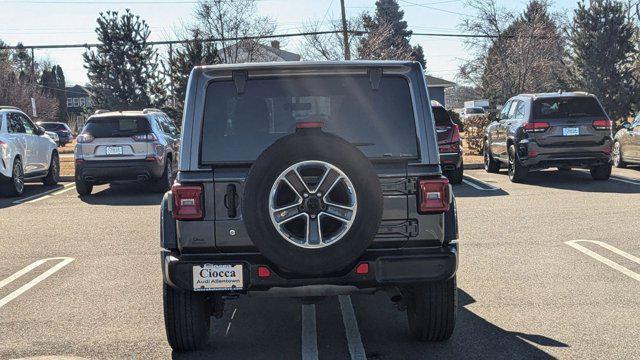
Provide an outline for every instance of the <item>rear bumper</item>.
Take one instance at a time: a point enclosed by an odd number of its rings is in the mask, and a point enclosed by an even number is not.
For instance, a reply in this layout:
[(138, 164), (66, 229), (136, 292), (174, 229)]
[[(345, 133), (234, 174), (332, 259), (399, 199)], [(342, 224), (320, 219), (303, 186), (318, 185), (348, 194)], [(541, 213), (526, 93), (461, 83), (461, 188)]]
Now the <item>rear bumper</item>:
[[(314, 286), (346, 286), (358, 289), (377, 289), (417, 283), (439, 281), (449, 279), (456, 273), (458, 262), (458, 251), (457, 242), (444, 247), (434, 248), (379, 250), (369, 250), (360, 258), (356, 264), (343, 272), (330, 277), (303, 277), (282, 273), (266, 259), (259, 254), (227, 254), (177, 255), (164, 250), (162, 254), (163, 280), (170, 286), (189, 291), (193, 291), (193, 266), (208, 264), (243, 264), (244, 289), (236, 293), (256, 292), (264, 292), (282, 289), (286, 290)], [(369, 272), (365, 274), (357, 274), (354, 267), (363, 263), (369, 264)], [(268, 267), (271, 275), (267, 277), (258, 277), (258, 269), (261, 265)]]
[(461, 152), (456, 152), (452, 153), (440, 153), (440, 160), (441, 166), (443, 170), (448, 171), (453, 170), (462, 166), (462, 156)]
[(75, 175), (76, 179), (92, 182), (124, 181), (131, 180), (147, 180), (160, 178), (164, 170), (164, 165), (161, 161), (133, 160), (106, 160), (102, 161), (86, 161), (75, 164)]
[(518, 150), (521, 161), (524, 165), (534, 170), (560, 166), (577, 167), (587, 168), (593, 166), (611, 163), (612, 140), (608, 137), (602, 144), (591, 146), (561, 147), (543, 147), (534, 142), (523, 141), (519, 143)]

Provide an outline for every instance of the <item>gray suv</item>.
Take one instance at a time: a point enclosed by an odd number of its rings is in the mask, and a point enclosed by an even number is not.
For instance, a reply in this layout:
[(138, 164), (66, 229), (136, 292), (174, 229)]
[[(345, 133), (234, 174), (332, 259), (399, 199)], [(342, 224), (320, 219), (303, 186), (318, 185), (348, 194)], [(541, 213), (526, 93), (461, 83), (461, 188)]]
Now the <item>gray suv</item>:
[(122, 181), (137, 181), (149, 184), (152, 190), (164, 193), (168, 190), (173, 182), (179, 151), (179, 132), (173, 121), (164, 113), (156, 109), (145, 109), (141, 111), (109, 111), (99, 110), (88, 119), (77, 139), (75, 150), (75, 181), (78, 195), (90, 195), (94, 185)]
[(222, 317), (225, 300), (249, 294), (266, 294), (298, 298), (308, 303), (333, 295), (386, 291), (399, 308), (406, 311), (411, 332), (420, 341), (444, 341), (452, 335), (456, 315), (457, 223), (455, 203), (448, 180), (442, 176), (435, 128), (422, 67), (414, 62), (361, 61), (348, 62), (255, 63), (197, 67), (191, 72), (183, 121), (183, 140), (177, 181), (163, 199), (161, 209), (161, 231), (164, 313), (168, 342), (175, 351), (194, 350), (207, 340), (211, 316)]
[(595, 95), (579, 92), (530, 94), (519, 95), (510, 99), (504, 106), (497, 120), (492, 122), (485, 130), (484, 147), (484, 165), (487, 172), (497, 173), (502, 166), (507, 166), (510, 180), (516, 182), (525, 181), (529, 171), (555, 167), (561, 170), (567, 170), (573, 167), (589, 169), (594, 180), (609, 180), (612, 168), (611, 161), (612, 143), (612, 123)]

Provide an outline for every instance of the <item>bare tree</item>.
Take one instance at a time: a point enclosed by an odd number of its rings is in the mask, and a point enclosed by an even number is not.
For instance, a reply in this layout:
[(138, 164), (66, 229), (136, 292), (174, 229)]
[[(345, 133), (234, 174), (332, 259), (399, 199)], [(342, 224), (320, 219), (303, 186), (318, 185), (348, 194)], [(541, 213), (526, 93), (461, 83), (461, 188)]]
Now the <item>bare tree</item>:
[(500, 104), (513, 95), (525, 92), (534, 92), (555, 91), (566, 86), (567, 68), (564, 62), (565, 50), (565, 41), (559, 28), (557, 17), (549, 13), (549, 4), (544, 0), (531, 0), (523, 14), (517, 17), (497, 6), (495, 0), (476, 0), (468, 2), (469, 6), (477, 10), (477, 15), (466, 20), (462, 25), (466, 30), (481, 37), (467, 42), (467, 46), (474, 52), (474, 58), (461, 67), (459, 76), (478, 87), (483, 97), (489, 98), (494, 105)]
[[(300, 47), (300, 53), (305, 59), (312, 60), (344, 60), (344, 41), (342, 33), (342, 23), (339, 21), (332, 21), (327, 29), (322, 29), (322, 21), (315, 21), (306, 24), (303, 28), (304, 33), (315, 33), (325, 31), (335, 31), (335, 33), (327, 34), (319, 34), (305, 35), (304, 40)], [(362, 24), (362, 16), (347, 19), (347, 29), (350, 34), (348, 38), (349, 42), (349, 47), (351, 54), (351, 58), (357, 58), (357, 47), (361, 36), (357, 33)]]
[(252, 62), (264, 58), (264, 47), (267, 43), (265, 39), (245, 40), (238, 41), (225, 39), (257, 36), (266, 37), (273, 34), (276, 28), (276, 23), (274, 19), (264, 16), (257, 16), (256, 0), (200, 0), (197, 5), (195, 14), (196, 20), (195, 28), (206, 38), (212, 38), (221, 39), (218, 54), (223, 63)]

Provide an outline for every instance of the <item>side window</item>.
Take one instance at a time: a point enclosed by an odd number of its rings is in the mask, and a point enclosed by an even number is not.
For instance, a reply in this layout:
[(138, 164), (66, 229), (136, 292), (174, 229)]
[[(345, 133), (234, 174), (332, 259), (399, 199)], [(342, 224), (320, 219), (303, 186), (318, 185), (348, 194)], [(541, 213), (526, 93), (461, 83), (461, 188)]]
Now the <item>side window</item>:
[(514, 116), (515, 119), (524, 119), (525, 115), (525, 103), (522, 101), (517, 101), (517, 103)]
[(508, 114), (511, 107), (512, 101), (508, 101), (503, 107), (500, 113), (500, 120), (507, 119), (508, 119)]
[(19, 118), (20, 117), (25, 130), (26, 134), (31, 135), (35, 134), (36, 133), (35, 129), (35, 125), (25, 116), (21, 114), (19, 114)]
[(7, 125), (8, 133), (12, 133), (16, 134), (21, 133), (26, 133), (26, 130), (21, 120), (20, 116), (16, 113), (11, 113), (7, 114)]

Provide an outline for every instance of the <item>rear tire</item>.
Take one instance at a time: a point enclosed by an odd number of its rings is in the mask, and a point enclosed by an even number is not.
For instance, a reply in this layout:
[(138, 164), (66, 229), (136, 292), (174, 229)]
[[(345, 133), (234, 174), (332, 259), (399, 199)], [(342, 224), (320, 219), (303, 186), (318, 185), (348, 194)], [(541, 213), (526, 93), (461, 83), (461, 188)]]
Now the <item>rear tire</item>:
[(613, 146), (612, 153), (612, 157), (613, 165), (618, 168), (624, 168), (628, 165), (623, 161), (622, 156), (622, 149), (620, 143), (617, 141), (615, 141)]
[(0, 195), (11, 197), (16, 197), (21, 196), (24, 192), (24, 172), (20, 158), (16, 158), (13, 165), (12, 172), (12, 177), (5, 182), (0, 184)]
[(91, 195), (91, 193), (93, 189), (93, 185), (86, 182), (86, 181), (79, 179), (76, 178), (75, 183), (77, 193), (81, 196), (86, 196)]
[(405, 289), (404, 294), (407, 298), (407, 318), (410, 331), (415, 338), (420, 341), (439, 342), (444, 341), (450, 338), (453, 332), (455, 326), (457, 309), (457, 294), (456, 275), (448, 280), (439, 282), (427, 283)]
[(172, 349), (177, 352), (197, 350), (205, 344), (209, 336), (210, 328), (210, 317), (206, 301), (203, 294), (175, 289), (163, 283), (163, 299), (165, 327), (168, 341)]
[(500, 163), (494, 159), (489, 147), (488, 140), (485, 140), (483, 152), (484, 158), (484, 168), (486, 172), (491, 173), (498, 173), (500, 169)]
[(164, 193), (170, 190), (172, 185), (173, 179), (173, 171), (171, 163), (171, 159), (167, 157), (165, 161), (164, 172), (163, 170), (162, 176), (153, 183), (153, 191), (160, 193)]
[(610, 177), (612, 170), (612, 165), (610, 164), (603, 164), (605, 165), (601, 165), (593, 167), (590, 170), (591, 175), (593, 180), (601, 181), (608, 180)]
[(60, 168), (59, 155), (55, 151), (51, 157), (50, 167), (46, 177), (42, 179), (44, 185), (53, 186), (58, 184), (59, 180)]
[(460, 165), (460, 166), (451, 171), (447, 171), (445, 174), (451, 184), (458, 184), (462, 183), (463, 177), (463, 166), (462, 161)]
[(514, 145), (510, 145), (508, 149), (509, 162), (508, 165), (508, 172), (509, 178), (511, 182), (518, 183), (524, 182), (526, 180), (528, 173), (528, 168), (521, 164), (516, 149)]

